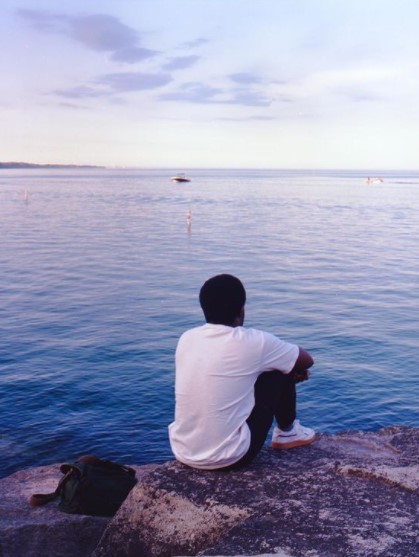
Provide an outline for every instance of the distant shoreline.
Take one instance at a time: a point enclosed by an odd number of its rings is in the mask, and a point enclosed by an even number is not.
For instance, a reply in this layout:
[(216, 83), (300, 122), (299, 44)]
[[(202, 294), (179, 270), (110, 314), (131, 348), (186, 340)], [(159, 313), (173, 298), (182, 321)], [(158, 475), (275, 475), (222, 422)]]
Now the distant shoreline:
[(76, 168), (85, 169), (93, 169), (104, 168), (106, 167), (91, 165), (85, 165), (63, 164), (38, 164), (22, 162), (0, 162), (0, 169), (34, 169), (38, 168), (43, 169), (78, 169)]

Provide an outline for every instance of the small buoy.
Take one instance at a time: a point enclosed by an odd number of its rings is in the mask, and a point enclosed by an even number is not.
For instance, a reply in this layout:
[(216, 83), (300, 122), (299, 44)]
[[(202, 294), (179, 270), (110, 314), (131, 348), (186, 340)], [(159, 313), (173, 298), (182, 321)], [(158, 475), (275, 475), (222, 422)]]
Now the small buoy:
[(192, 217), (190, 209), (188, 209), (186, 213), (186, 217), (187, 231), (190, 232), (191, 230), (191, 223)]

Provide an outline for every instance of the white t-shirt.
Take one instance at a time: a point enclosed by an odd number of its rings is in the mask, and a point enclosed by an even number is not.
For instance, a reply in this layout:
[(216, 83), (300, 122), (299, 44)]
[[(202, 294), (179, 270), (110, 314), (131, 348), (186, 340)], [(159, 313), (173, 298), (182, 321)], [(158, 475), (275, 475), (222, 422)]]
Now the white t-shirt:
[(246, 422), (254, 406), (254, 385), (259, 375), (266, 371), (278, 370), (283, 373), (289, 373), (294, 366), (300, 350), (297, 345), (288, 343), (271, 334), (259, 330), (241, 327), (232, 327), (207, 323), (184, 333), (179, 340), (176, 352), (175, 409), (175, 420), (169, 427), (169, 435), (172, 451), (178, 460), (193, 467), (201, 469), (215, 469), (227, 466), (236, 462), (247, 452), (250, 444), (250, 431)]

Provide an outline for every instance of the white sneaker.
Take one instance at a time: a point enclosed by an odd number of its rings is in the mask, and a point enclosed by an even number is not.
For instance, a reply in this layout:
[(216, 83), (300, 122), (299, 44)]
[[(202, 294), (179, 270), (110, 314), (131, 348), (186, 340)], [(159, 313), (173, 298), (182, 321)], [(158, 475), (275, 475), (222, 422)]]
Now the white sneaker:
[(310, 444), (316, 439), (316, 435), (315, 431), (300, 424), (299, 420), (295, 420), (292, 429), (289, 431), (284, 431), (275, 426), (270, 447), (277, 449), (287, 449)]

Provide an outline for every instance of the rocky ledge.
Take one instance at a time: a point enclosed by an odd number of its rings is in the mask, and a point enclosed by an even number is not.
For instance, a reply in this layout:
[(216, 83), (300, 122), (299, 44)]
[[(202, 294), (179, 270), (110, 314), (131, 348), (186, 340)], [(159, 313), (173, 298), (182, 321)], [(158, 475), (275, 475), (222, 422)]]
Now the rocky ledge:
[(389, 427), (374, 433), (350, 432), (321, 436), (313, 445), (283, 452), (266, 448), (251, 466), (238, 472), (198, 472), (173, 461), (160, 466), (137, 467), (138, 482), (114, 518), (67, 515), (59, 511), (55, 502), (44, 507), (30, 508), (27, 501), (32, 493), (53, 491), (60, 476), (59, 465), (28, 469), (0, 480), (0, 557), (138, 557), (270, 555), (281, 557), (415, 557), (419, 556), (418, 518), (419, 459), (418, 454), (419, 428)]

